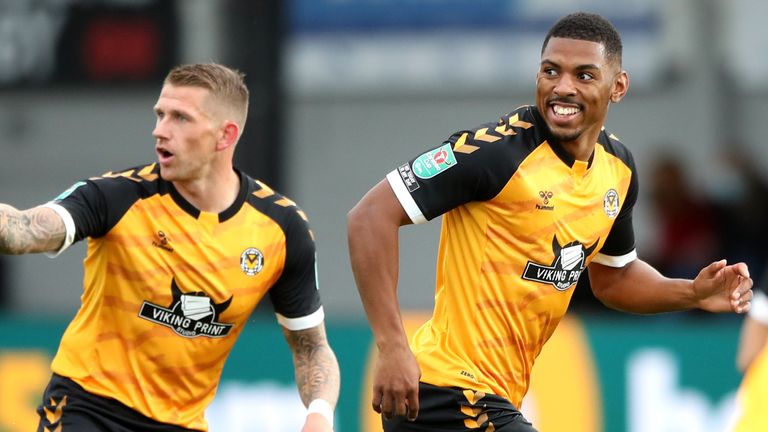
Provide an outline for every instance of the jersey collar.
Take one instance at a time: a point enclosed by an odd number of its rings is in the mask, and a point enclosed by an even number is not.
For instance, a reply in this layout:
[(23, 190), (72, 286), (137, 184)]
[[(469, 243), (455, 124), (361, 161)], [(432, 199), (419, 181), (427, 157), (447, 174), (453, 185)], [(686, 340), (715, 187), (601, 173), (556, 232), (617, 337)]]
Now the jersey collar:
[[(242, 206), (246, 199), (248, 191), (248, 180), (246, 175), (235, 167), (235, 170), (240, 179), (240, 189), (234, 202), (226, 209), (218, 214), (218, 221), (222, 223), (234, 216)], [(161, 178), (161, 186), (169, 193), (176, 204), (187, 213), (196, 219), (199, 218), (202, 212), (186, 200), (176, 189), (171, 182), (166, 181)]]

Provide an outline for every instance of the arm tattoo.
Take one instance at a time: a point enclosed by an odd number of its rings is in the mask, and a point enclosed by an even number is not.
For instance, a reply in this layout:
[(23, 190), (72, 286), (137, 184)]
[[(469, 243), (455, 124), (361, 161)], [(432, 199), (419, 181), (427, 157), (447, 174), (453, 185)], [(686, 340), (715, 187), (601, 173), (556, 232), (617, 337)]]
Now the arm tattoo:
[(339, 367), (335, 356), (327, 341), (324, 324), (309, 329), (294, 331), (283, 329), (284, 334), (293, 354), (296, 382), (302, 401), (307, 406), (313, 399), (322, 398), (334, 406), (338, 398), (340, 383), (340, 376)]
[(66, 235), (66, 229), (61, 217), (52, 210), (44, 207), (36, 207), (28, 210), (20, 211), (8, 205), (0, 204), (0, 254), (20, 254), (38, 252), (54, 251), (61, 247)]

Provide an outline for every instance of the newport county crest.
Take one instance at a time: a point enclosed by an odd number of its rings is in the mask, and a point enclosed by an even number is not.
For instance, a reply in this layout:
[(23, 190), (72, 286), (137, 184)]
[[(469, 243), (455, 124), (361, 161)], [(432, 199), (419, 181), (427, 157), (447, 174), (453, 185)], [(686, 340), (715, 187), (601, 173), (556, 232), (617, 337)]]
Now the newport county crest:
[(585, 267), (585, 259), (593, 252), (599, 241), (596, 241), (592, 246), (585, 248), (581, 243), (574, 241), (563, 246), (560, 245), (555, 234), (553, 238), (552, 247), (555, 258), (551, 265), (547, 265), (536, 263), (529, 261), (522, 275), (523, 279), (553, 285), (558, 291), (565, 291), (576, 283)]
[(188, 338), (200, 336), (215, 337), (223, 337), (228, 335), (235, 324), (217, 322), (216, 320), (230, 305), (233, 297), (219, 304), (214, 303), (211, 298), (202, 292), (182, 293), (174, 278), (171, 285), (172, 297), (171, 305), (167, 308), (144, 301), (139, 313), (140, 317), (172, 329), (175, 333)]
[(620, 202), (618, 192), (614, 189), (609, 189), (604, 196), (604, 211), (607, 216), (612, 219), (619, 213), (620, 207)]
[(264, 262), (264, 257), (261, 251), (258, 249), (252, 247), (247, 249), (241, 254), (240, 263), (241, 270), (248, 276), (254, 276), (262, 270)]

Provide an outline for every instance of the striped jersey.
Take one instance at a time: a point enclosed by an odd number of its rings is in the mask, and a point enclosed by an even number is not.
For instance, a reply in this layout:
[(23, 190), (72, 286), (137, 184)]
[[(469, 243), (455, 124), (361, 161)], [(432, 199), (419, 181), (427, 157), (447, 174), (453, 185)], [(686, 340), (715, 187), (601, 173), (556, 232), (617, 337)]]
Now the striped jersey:
[(421, 223), (443, 215), (437, 260), (434, 315), (416, 333), (410, 342), (422, 371), (422, 381), (434, 385), (459, 387), (506, 397), (518, 408), (528, 388), (533, 362), (565, 313), (577, 280), (591, 261), (619, 268), (636, 258), (631, 213), (637, 196), (637, 181), (632, 156), (616, 137), (602, 130), (589, 161), (574, 160), (551, 134), (536, 107), (524, 106), (494, 122), (453, 134), (447, 141), (402, 165), (387, 175), (388, 182), (413, 223)]
[(268, 292), (280, 324), (293, 331), (321, 324), (323, 313), (317, 288), (314, 240), (304, 213), (292, 201), (240, 172), (240, 191), (233, 205), (219, 214), (199, 211), (182, 197), (172, 184), (161, 179), (156, 163), (79, 182), (48, 205), (64, 218), (68, 235), (62, 250), (75, 241), (88, 238), (87, 256), (84, 262), (84, 288), (81, 307), (66, 330), (52, 364), (52, 371), (71, 379), (93, 394), (112, 398), (157, 421), (196, 430), (208, 430), (203, 413), (215, 395), (225, 360), (255, 307)]

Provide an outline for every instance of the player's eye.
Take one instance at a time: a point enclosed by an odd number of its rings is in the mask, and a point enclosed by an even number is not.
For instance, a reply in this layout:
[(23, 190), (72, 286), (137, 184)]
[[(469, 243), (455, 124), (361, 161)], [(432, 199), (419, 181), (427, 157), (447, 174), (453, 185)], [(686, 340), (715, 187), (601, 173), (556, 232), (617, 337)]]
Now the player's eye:
[(542, 71), (543, 74), (549, 76), (555, 76), (557, 75), (557, 71), (553, 68), (549, 67), (548, 68), (544, 68)]

